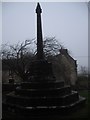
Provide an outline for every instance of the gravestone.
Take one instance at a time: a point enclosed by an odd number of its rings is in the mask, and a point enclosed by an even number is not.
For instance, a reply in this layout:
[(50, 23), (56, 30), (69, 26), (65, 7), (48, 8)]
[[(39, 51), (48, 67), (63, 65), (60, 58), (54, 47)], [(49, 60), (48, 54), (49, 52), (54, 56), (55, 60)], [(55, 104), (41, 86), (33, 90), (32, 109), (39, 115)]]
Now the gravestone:
[(64, 115), (69, 112), (84, 104), (86, 99), (80, 96), (79, 95), (77, 91), (72, 91), (70, 86), (68, 86), (64, 85), (64, 81), (61, 80), (57, 81), (56, 80), (52, 70), (52, 64), (45, 60), (43, 50), (43, 43), (42, 32), (41, 19), (41, 15), (42, 11), (39, 3), (38, 2), (36, 10), (37, 18), (37, 60), (32, 62), (30, 66), (30, 78), (28, 81), (30, 82), (22, 82), (20, 86), (15, 89), (16, 90), (12, 92), (8, 94), (7, 93), (6, 99), (3, 103), (3, 119), (9, 119), (11, 118), (12, 120), (17, 119), (27, 119), (32, 117), (36, 117), (50, 115), (52, 116), (53, 114), (60, 115)]

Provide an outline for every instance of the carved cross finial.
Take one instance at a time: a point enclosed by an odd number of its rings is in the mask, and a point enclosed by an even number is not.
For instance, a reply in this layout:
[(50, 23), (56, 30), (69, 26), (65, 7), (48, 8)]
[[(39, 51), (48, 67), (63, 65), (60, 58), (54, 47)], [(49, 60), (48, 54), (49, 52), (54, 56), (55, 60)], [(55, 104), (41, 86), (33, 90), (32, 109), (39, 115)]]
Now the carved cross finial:
[(42, 10), (40, 6), (39, 2), (37, 3), (36, 12), (37, 14), (42, 13)]

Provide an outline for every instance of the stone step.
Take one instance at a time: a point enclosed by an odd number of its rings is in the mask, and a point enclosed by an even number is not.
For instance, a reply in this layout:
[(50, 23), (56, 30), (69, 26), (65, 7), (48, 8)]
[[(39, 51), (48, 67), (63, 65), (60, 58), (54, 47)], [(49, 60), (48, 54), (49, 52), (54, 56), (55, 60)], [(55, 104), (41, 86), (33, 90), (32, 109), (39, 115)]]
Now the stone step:
[(55, 88), (59, 88), (64, 86), (64, 81), (51, 81), (47, 82), (25, 82), (21, 83), (21, 88), (24, 89), (42, 89)]
[(58, 106), (60, 105), (56, 106), (32, 106), (34, 107), (29, 106), (25, 107), (25, 106), (18, 105), (10, 103), (3, 102), (2, 105), (3, 110), (2, 108), (3, 114), (6, 110), (7, 111), (10, 113), (14, 112), (13, 113), (20, 116), (21, 115), (25, 117), (25, 119), (28, 114), (29, 117), (35, 115), (33, 116), (37, 115), (41, 115), (39, 116), (44, 115), (48, 115), (52, 114), (50, 115), (57, 114), (62, 115), (62, 113), (66, 114), (74, 109), (74, 108), (77, 109), (83, 105), (85, 104), (86, 99), (82, 97), (79, 96), (79, 99), (76, 101), (67, 105), (63, 106)]
[(20, 105), (24, 106), (22, 105), (27, 106), (32, 106), (30, 107), (35, 106), (59, 106), (57, 105), (62, 106), (64, 106), (74, 102), (78, 100), (79, 98), (78, 93), (74, 91), (74, 92), (71, 93), (67, 95), (55, 97), (22, 97), (18, 95), (10, 94), (7, 95), (7, 100), (6, 98), (7, 102), (7, 103), (11, 103)]
[(15, 94), (18, 95), (24, 96), (35, 97), (40, 97), (47, 96), (45, 97), (50, 96), (60, 96), (65, 95), (71, 93), (71, 87), (69, 86), (64, 86), (66, 87), (56, 88), (42, 89), (24, 89), (18, 88), (15, 90)]

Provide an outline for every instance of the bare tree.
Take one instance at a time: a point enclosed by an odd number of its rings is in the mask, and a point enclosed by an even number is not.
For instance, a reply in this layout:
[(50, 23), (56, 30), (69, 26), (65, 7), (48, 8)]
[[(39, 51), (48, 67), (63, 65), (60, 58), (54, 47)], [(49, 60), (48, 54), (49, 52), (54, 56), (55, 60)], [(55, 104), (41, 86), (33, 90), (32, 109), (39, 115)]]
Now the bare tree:
[[(26, 40), (25, 42), (16, 44), (17, 45), (10, 45), (4, 44), (2, 48), (2, 62), (4, 67), (4, 65), (8, 66), (8, 69), (13, 72), (17, 75), (24, 81), (24, 80), (28, 80), (29, 74), (30, 61), (34, 58), (34, 60), (37, 53), (36, 47), (36, 43), (37, 44), (35, 39), (31, 39), (33, 40)], [(51, 56), (54, 56), (59, 53), (60, 48), (63, 47), (56, 39), (55, 37), (47, 37), (49, 38), (45, 38), (43, 44), (43, 46), (45, 57), (54, 58)]]
[[(65, 47), (54, 37), (45, 37), (43, 43), (44, 56), (46, 57), (50, 56), (54, 56), (58, 54), (59, 52), (60, 54), (60, 49)], [(37, 45), (36, 40), (35, 39), (34, 44), (35, 44), (34, 47), (35, 45), (34, 50), (34, 54), (37, 54), (36, 44)]]
[(58, 54), (59, 53), (60, 53), (59, 49), (60, 51), (61, 47), (64, 48), (63, 45), (60, 44), (58, 40), (54, 37), (46, 37), (44, 40), (44, 47), (43, 45), (44, 49), (44, 53), (46, 57), (49, 56), (54, 56)]
[(80, 69), (80, 74), (84, 76), (84, 75), (88, 75), (88, 71), (87, 67), (83, 66), (81, 66)]
[[(29, 62), (33, 55), (30, 45), (33, 43), (34, 39), (30, 40), (27, 40), (24, 42), (20, 44), (12, 45), (3, 45), (2, 52), (2, 62), (3, 66), (2, 67), (6, 65), (8, 66), (8, 69), (16, 74), (23, 80), (29, 79), (28, 78), (28, 74), (29, 70), (28, 66)], [(29, 49), (28, 47), (29, 44)]]

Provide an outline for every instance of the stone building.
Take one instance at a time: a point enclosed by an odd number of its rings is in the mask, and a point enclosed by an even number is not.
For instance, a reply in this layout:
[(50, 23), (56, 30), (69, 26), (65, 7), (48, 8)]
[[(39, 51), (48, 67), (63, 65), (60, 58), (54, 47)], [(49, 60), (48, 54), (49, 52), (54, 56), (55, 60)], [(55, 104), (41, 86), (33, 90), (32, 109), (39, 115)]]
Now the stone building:
[(73, 59), (69, 54), (67, 49), (65, 49), (61, 48), (60, 50), (60, 54), (56, 55), (53, 60), (52, 62), (53, 64), (53, 68), (55, 75), (58, 81), (58, 79), (63, 79), (64, 80), (66, 84), (73, 85), (75, 85), (77, 81), (77, 65), (76, 60)]

